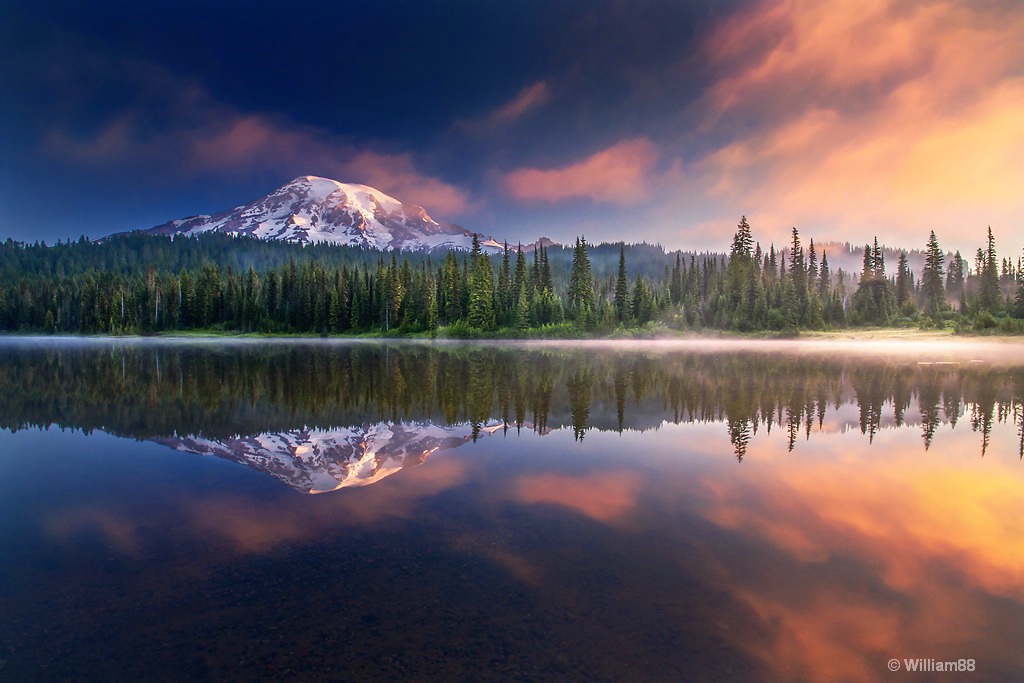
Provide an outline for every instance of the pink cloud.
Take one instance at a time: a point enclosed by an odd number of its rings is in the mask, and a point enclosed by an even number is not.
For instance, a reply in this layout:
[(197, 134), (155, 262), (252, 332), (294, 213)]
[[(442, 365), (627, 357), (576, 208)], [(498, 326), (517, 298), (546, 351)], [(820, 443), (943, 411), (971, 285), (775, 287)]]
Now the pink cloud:
[[(371, 185), (399, 199), (424, 206), (436, 218), (456, 216), (470, 208), (467, 191), (422, 171), (410, 153), (382, 153), (367, 145), (354, 145), (318, 128), (297, 125), (285, 119), (265, 115), (245, 115), (212, 98), (193, 82), (181, 80), (152, 67), (129, 70), (125, 77), (147, 80), (143, 100), (91, 135), (72, 134), (64, 124), (56, 123), (43, 142), (43, 152), (82, 164), (116, 166), (159, 164), (170, 172), (188, 176), (215, 174), (222, 175), (291, 169), (298, 173), (328, 175), (344, 182), (357, 182)], [(148, 130), (148, 114), (154, 107), (176, 112), (161, 129)]]
[(770, 238), (781, 239), (793, 223), (828, 237), (863, 240), (877, 233), (899, 244), (923, 243), (928, 229), (935, 229), (945, 245), (961, 247), (979, 244), (984, 226), (991, 223), (997, 232), (1012, 233), (1024, 209), (1024, 165), (1024, 133), (1019, 112), (1024, 111), (1024, 8), (975, 5), (943, 1), (925, 4), (880, 0), (823, 4), (806, 0), (766, 1), (725, 21), (707, 40), (705, 54), (724, 74), (706, 93), (704, 131), (711, 133), (744, 130), (690, 165), (694, 191), (709, 196), (723, 208), (722, 222), (744, 211), (762, 225)]
[(578, 198), (588, 198), (594, 201), (618, 204), (633, 204), (642, 202), (648, 198), (657, 179), (656, 174), (659, 153), (655, 145), (645, 137), (622, 141), (573, 164), (561, 168), (551, 169), (524, 168), (512, 171), (504, 176), (504, 185), (511, 196), (523, 200), (555, 201)]
[(550, 474), (542, 474), (521, 477), (514, 486), (511, 497), (518, 502), (533, 504), (546, 504), (562, 506), (596, 520), (608, 523), (619, 520), (634, 509), (642, 482), (639, 476), (632, 472), (620, 471), (577, 476)]
[(395, 154), (385, 154), (364, 150), (346, 158), (339, 166), (343, 175), (358, 178), (363, 182), (389, 193), (402, 200), (421, 205), (440, 216), (451, 216), (460, 214), (472, 208), (468, 195), (465, 191), (436, 177), (428, 176), (417, 170), (412, 155), (407, 153)]
[(522, 89), (510, 100), (502, 104), (478, 119), (457, 121), (453, 126), (454, 129), (476, 134), (491, 130), (517, 120), (526, 114), (546, 104), (550, 99), (550, 89), (546, 81), (539, 81)]

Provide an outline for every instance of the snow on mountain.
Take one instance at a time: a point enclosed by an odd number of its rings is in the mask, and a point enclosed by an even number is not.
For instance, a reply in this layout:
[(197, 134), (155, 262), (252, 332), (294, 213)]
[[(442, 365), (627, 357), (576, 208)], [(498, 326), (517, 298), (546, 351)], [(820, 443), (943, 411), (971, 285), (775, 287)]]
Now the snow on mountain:
[[(344, 183), (315, 176), (301, 176), (263, 197), (241, 206), (212, 215), (202, 215), (172, 221), (145, 231), (151, 233), (169, 235), (183, 234), (190, 235), (214, 231), (235, 235), (246, 235), (264, 239), (308, 243), (322, 242), (387, 250), (471, 249), (473, 233), (459, 226), (435, 221), (422, 206), (403, 202), (369, 186)], [(480, 242), (492, 252), (501, 247), (491, 238)]]
[[(308, 493), (322, 493), (348, 487), (372, 484), (408, 466), (420, 464), (432, 453), (466, 444), (473, 438), (473, 426), (469, 424), (443, 426), (428, 422), (383, 422), (356, 427), (333, 429), (304, 429), (223, 439), (209, 439), (200, 435), (155, 437), (150, 440), (180, 451), (219, 457), (248, 466), (272, 476), (293, 488)], [(480, 427), (479, 434), (489, 434), (501, 428), (502, 422), (492, 421)]]

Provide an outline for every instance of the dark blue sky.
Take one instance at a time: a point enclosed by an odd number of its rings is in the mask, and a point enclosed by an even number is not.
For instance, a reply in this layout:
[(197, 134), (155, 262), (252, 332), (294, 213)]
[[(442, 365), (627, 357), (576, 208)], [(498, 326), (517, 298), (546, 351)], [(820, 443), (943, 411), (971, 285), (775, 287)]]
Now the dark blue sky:
[[(970, 239), (979, 224), (1012, 234), (1009, 217), (1021, 207), (999, 183), (1020, 179), (1020, 168), (999, 156), (997, 141), (970, 132), (993, 125), (1018, 102), (1021, 59), (1012, 45), (994, 59), (968, 55), (972, 41), (1012, 43), (1022, 24), (1012, 3), (967, 11), (937, 1), (924, 13), (897, 1), (861, 12), (859, 3), (834, 3), (826, 14), (815, 3), (638, 1), (404, 2), (103, 2), (94, 4), (7, 0), (0, 13), (0, 236), (32, 240), (95, 236), (240, 205), (303, 173), (369, 184), (402, 199), (422, 204), (433, 215), (498, 237), (529, 240), (543, 233), (564, 241), (583, 231), (593, 240), (644, 239), (678, 247), (723, 247), (744, 212), (765, 241), (782, 237), (792, 223), (814, 236), (862, 241), (897, 227), (919, 242), (947, 215), (950, 240)], [(926, 173), (919, 186), (906, 181), (935, 166), (936, 144), (982, 149), (975, 172), (1004, 175), (995, 188), (949, 193), (965, 179)], [(947, 100), (906, 104), (906, 93), (942, 78)], [(936, 40), (964, 25), (971, 29), (962, 54), (945, 55)], [(983, 82), (950, 79), (950, 65), (975, 58)], [(945, 202), (916, 226), (906, 223), (933, 196)], [(1009, 128), (1002, 147), (1022, 144)], [(986, 107), (966, 104), (981, 91)], [(919, 140), (905, 137), (914, 119)], [(873, 59), (859, 52), (871, 42)]]

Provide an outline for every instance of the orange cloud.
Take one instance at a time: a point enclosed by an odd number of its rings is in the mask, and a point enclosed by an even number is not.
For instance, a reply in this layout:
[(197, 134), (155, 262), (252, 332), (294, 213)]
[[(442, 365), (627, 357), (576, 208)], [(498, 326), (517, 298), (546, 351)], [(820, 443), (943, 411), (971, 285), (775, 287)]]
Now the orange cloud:
[(1000, 10), (996, 6), (945, 1), (924, 4), (882, 0), (822, 4), (808, 0), (767, 1), (725, 22), (707, 41), (706, 54), (726, 74), (708, 91), (705, 131), (746, 130), (693, 164), (702, 189), (730, 209), (721, 219), (734, 219), (741, 206), (777, 240), (790, 225), (807, 226), (823, 237), (866, 238), (877, 232), (903, 243), (923, 242), (929, 228), (957, 246), (977, 245), (984, 226), (991, 223), (997, 234), (1012, 232), (1024, 210), (1024, 164), (1024, 126), (1019, 112), (1024, 111), (1024, 12), (1019, 4)]
[(515, 485), (512, 496), (518, 502), (533, 504), (551, 504), (566, 507), (600, 522), (610, 522), (621, 518), (635, 507), (641, 484), (641, 478), (634, 473), (623, 471), (613, 471), (580, 476), (546, 474), (522, 477)]
[(641, 202), (648, 198), (656, 181), (655, 168), (659, 158), (658, 150), (652, 142), (644, 137), (622, 141), (583, 160), (559, 169), (545, 169), (524, 168), (510, 172), (504, 178), (505, 187), (514, 198), (525, 200), (554, 201), (577, 198), (589, 198), (597, 202), (632, 204)]
[[(1019, 463), (1015, 460), (952, 458), (977, 436), (970, 431), (943, 432), (949, 458), (921, 462), (906, 445), (917, 437), (907, 432), (887, 435), (887, 458), (874, 459), (857, 446), (859, 434), (832, 437), (827, 459), (812, 457), (790, 464), (780, 445), (754, 440), (747, 462), (751, 467), (728, 478), (706, 478), (696, 491), (709, 501), (702, 514), (719, 526), (791, 554), (802, 577), (798, 598), (776, 579), (737, 580), (728, 567), (721, 567), (724, 583), (773, 631), (772, 639), (740, 639), (737, 644), (761, 658), (779, 680), (832, 679), (871, 681), (882, 679), (888, 657), (919, 657), (907, 651), (973, 652), (959, 655), (1005, 663), (1009, 653), (998, 650), (1005, 642), (979, 642), (979, 635), (995, 628), (985, 598), (1024, 600), (1024, 532), (1007, 521), (1024, 503), (1019, 484)], [(845, 578), (822, 572), (828, 563), (849, 568), (851, 574)]]

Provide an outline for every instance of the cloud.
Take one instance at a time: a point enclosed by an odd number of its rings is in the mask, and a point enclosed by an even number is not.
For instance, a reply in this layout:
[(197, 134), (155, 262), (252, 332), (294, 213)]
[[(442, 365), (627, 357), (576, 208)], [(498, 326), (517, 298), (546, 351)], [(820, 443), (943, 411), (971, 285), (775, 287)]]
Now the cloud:
[(411, 201), (443, 216), (451, 216), (461, 214), (474, 208), (466, 191), (439, 178), (426, 175), (417, 170), (412, 155), (408, 153), (386, 154), (364, 150), (350, 156), (342, 165), (345, 175), (363, 179), (366, 184), (382, 189), (405, 201)]
[(719, 75), (704, 97), (703, 133), (726, 140), (692, 163), (692, 177), (700, 179), (697, 189), (728, 210), (723, 221), (745, 211), (777, 237), (790, 225), (827, 230), (828, 236), (865, 239), (875, 232), (899, 243), (923, 242), (929, 228), (958, 247), (979, 243), (985, 224), (1004, 234), (1012, 231), (1024, 210), (1024, 168), (1019, 161), (1024, 155), (1024, 9), (1019, 5), (969, 4), (952, 2), (908, 3), (890, 0), (822, 4), (805, 0), (766, 1), (725, 21), (707, 40), (704, 53)]
[[(419, 467), (405, 468), (399, 473), (371, 486), (345, 491), (349, 495), (305, 496), (292, 495), (280, 498), (271, 506), (256, 504), (252, 499), (231, 495), (194, 496), (180, 493), (160, 502), (161, 513), (175, 516), (179, 521), (172, 533), (175, 539), (188, 544), (199, 538), (208, 543), (220, 543), (241, 554), (267, 554), (286, 544), (321, 538), (345, 528), (374, 525), (384, 519), (417, 517), (420, 503), (468, 480), (468, 467), (456, 459), (440, 459)], [(153, 509), (127, 511), (105, 505), (61, 508), (45, 521), (46, 529), (57, 540), (71, 543), (78, 534), (90, 531), (102, 537), (112, 549), (134, 556), (145, 550), (148, 531), (159, 524)]]
[(595, 520), (608, 523), (619, 520), (635, 508), (642, 482), (637, 474), (625, 470), (584, 475), (539, 474), (520, 477), (513, 488), (511, 498), (519, 502), (530, 504), (545, 504), (562, 506)]
[(550, 89), (546, 81), (539, 81), (520, 90), (515, 97), (497, 107), (481, 118), (470, 120), (461, 120), (455, 123), (454, 128), (472, 133), (481, 133), (512, 122), (518, 120), (526, 114), (546, 104), (550, 99)]
[[(976, 460), (950, 457), (924, 465), (912, 455), (920, 446), (919, 436), (908, 430), (884, 435), (889, 453), (902, 455), (875, 461), (866, 453), (862, 435), (853, 433), (831, 435), (831, 443), (807, 444), (814, 452), (795, 467), (784, 466), (793, 459), (782, 443), (755, 439), (744, 463), (754, 465), (730, 478), (702, 476), (693, 493), (704, 500), (703, 515), (718, 527), (765, 548), (774, 548), (778, 554), (765, 553), (763, 570), (753, 575), (722, 564), (723, 586), (751, 608), (761, 624), (771, 625), (771, 640), (746, 639), (738, 632), (738, 645), (762, 659), (773, 679), (878, 680), (878, 669), (889, 657), (932, 647), (951, 652), (977, 648), (971, 656), (1020, 666), (1021, 655), (1007, 656), (1006, 640), (977, 641), (977, 633), (1004, 633), (1004, 615), (993, 612), (992, 605), (1023, 598), (1024, 550), (1021, 530), (1004, 522), (1023, 497), (1013, 483), (1018, 463), (1013, 458), (995, 459), (982, 468)], [(971, 430), (941, 428), (947, 455), (974, 450), (979, 436)]]
[(643, 202), (651, 196), (653, 185), (658, 181), (656, 170), (660, 155), (655, 145), (648, 138), (636, 138), (622, 141), (573, 164), (555, 169), (522, 168), (507, 173), (503, 179), (505, 188), (512, 197), (522, 200), (557, 201), (569, 199), (588, 198), (596, 202), (628, 205)]
[(353, 143), (317, 127), (298, 125), (286, 118), (263, 114), (247, 114), (220, 102), (194, 82), (171, 75), (155, 66), (126, 67), (117, 77), (139, 96), (93, 131), (78, 132), (67, 122), (56, 122), (43, 137), (42, 149), (45, 153), (79, 165), (155, 169), (162, 175), (193, 177), (244, 175), (256, 172), (278, 176), (309, 173), (333, 177), (344, 182), (359, 182), (374, 186), (405, 201), (420, 204), (437, 216), (456, 216), (471, 206), (467, 191), (421, 170), (410, 152), (382, 152), (367, 144)]

